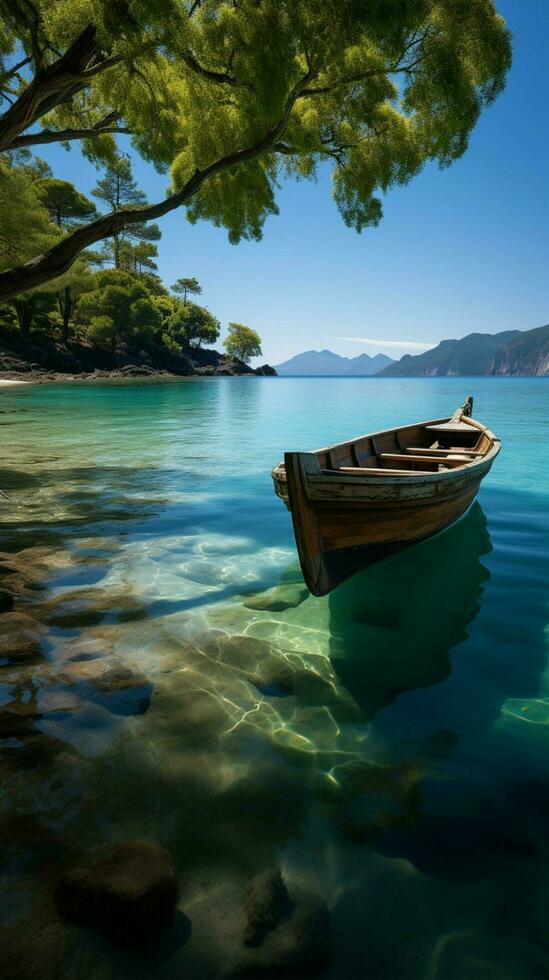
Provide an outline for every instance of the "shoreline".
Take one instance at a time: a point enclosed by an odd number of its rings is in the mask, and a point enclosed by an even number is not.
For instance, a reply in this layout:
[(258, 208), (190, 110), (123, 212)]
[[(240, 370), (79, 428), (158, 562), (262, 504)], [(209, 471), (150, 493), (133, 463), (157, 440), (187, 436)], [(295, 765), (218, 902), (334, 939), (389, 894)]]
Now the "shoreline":
[(192, 356), (171, 354), (167, 351), (152, 347), (145, 350), (132, 348), (126, 345), (121, 349), (109, 351), (78, 341), (72, 341), (65, 345), (52, 342), (18, 344), (12, 340), (10, 348), (5, 347), (0, 337), (0, 381), (34, 384), (136, 379), (167, 380), (200, 376), (265, 376), (276, 375), (276, 370), (266, 363), (254, 368), (236, 358), (230, 358), (214, 349), (196, 348), (191, 351)]
[(230, 374), (203, 373), (197, 372), (193, 374), (182, 375), (165, 372), (137, 373), (110, 372), (72, 375), (62, 374), (35, 374), (29, 371), (30, 377), (0, 377), (0, 387), (10, 387), (14, 385), (34, 385), (64, 383), (68, 384), (77, 383), (105, 383), (148, 382), (153, 383), (178, 381), (183, 382), (197, 380), (210, 380), (222, 377), (227, 378), (254, 378), (273, 377), (267, 374), (259, 375), (254, 373)]

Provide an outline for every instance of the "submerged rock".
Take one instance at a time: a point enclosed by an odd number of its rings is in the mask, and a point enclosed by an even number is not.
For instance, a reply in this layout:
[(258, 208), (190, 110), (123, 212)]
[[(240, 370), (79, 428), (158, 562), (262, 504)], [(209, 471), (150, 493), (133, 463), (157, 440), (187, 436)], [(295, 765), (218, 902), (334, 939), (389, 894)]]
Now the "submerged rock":
[(248, 889), (243, 907), (246, 923), (244, 931), (244, 944), (251, 947), (260, 945), (267, 933), (274, 928), (283, 915), (288, 914), (291, 907), (289, 895), (279, 869), (269, 869), (253, 879)]
[(87, 658), (67, 661), (64, 665), (59, 679), (67, 685), (84, 685), (83, 690), (87, 699), (101, 702), (112, 712), (118, 714), (144, 714), (149, 707), (154, 687), (147, 678), (114, 658)]
[(22, 613), (10, 611), (2, 614), (0, 636), (0, 656), (7, 658), (12, 662), (16, 662), (39, 659), (41, 652), (41, 642), (44, 631), (40, 624), (29, 615)]
[(278, 869), (270, 869), (254, 878), (250, 884), (243, 905), (245, 923), (243, 940), (244, 944), (235, 962), (225, 972), (225, 976), (254, 978), (267, 977), (302, 977), (315, 975), (331, 958), (330, 925), (328, 910), (321, 899), (296, 887), (288, 890)]
[(97, 660), (103, 658), (108, 655), (109, 651), (104, 640), (94, 638), (84, 639), (79, 639), (68, 645), (66, 649), (66, 660), (72, 662), (79, 662)]
[(105, 620), (123, 622), (143, 618), (146, 614), (146, 608), (130, 596), (113, 594), (97, 589), (88, 588), (69, 591), (43, 604), (41, 614), (45, 622), (51, 626), (66, 628), (78, 628), (96, 625)]
[(73, 869), (66, 874), (60, 886), (59, 898), (62, 914), (72, 921), (101, 928), (117, 941), (132, 944), (144, 942), (164, 928), (173, 924), (177, 902), (177, 882), (174, 864), (169, 853), (158, 844), (145, 840), (134, 840), (116, 846), (105, 856), (87, 865)]
[(272, 612), (282, 611), (299, 606), (308, 597), (309, 593), (306, 587), (295, 584), (280, 586), (246, 600), (243, 605), (248, 608), (257, 610), (274, 611)]
[(97, 625), (103, 618), (101, 609), (97, 608), (97, 602), (82, 590), (82, 594), (74, 593), (65, 594), (45, 604), (42, 609), (45, 622), (49, 625), (54, 627), (75, 628)]
[(338, 721), (353, 721), (363, 719), (363, 714), (344, 689), (337, 685), (330, 662), (324, 658), (312, 657), (308, 660), (299, 652), (281, 649), (270, 642), (253, 636), (238, 634), (229, 635), (212, 629), (198, 637), (195, 642), (197, 649), (215, 661), (217, 669), (222, 666), (254, 685), (264, 697), (277, 697), (296, 696), (304, 706), (326, 706)]
[(62, 677), (67, 683), (75, 683), (79, 681), (86, 681), (103, 690), (110, 691), (114, 689), (124, 689), (130, 687), (149, 685), (147, 678), (121, 663), (101, 658), (70, 661), (65, 665)]

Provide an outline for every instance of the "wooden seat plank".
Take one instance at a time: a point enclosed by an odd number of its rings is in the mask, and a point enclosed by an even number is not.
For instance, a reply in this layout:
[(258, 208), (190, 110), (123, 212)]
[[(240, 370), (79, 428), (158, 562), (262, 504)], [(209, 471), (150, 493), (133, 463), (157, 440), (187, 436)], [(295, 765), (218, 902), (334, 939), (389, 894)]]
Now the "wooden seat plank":
[(407, 454), (387, 453), (381, 453), (379, 459), (393, 461), (418, 462), (438, 464), (443, 464), (455, 467), (464, 465), (468, 462), (471, 462), (467, 456), (461, 459), (450, 456), (428, 456)]
[(461, 453), (472, 457), (485, 455), (482, 452), (460, 447), (451, 447), (443, 449), (424, 447), (414, 447), (410, 446), (405, 449), (406, 453), (428, 455), (445, 455), (449, 453)]
[(323, 469), (322, 473), (332, 476), (342, 473), (349, 475), (355, 475), (359, 476), (365, 474), (383, 476), (395, 475), (400, 476), (433, 475), (434, 470), (426, 471), (397, 469), (393, 469), (382, 467), (342, 467), (336, 470), (329, 470)]

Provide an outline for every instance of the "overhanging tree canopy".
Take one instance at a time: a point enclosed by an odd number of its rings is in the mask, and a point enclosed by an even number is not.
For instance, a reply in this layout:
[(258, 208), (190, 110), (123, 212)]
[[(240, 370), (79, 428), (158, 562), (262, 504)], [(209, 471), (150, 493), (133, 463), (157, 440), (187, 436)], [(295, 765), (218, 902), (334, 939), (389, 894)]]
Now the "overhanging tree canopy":
[(0, 0), (4, 24), (0, 47), (6, 54), (0, 74), (0, 87), (9, 105), (0, 122), (0, 150), (61, 140), (82, 140), (85, 152), (94, 159), (113, 160), (112, 132), (131, 132), (134, 147), (160, 170), (170, 170), (173, 187), (164, 201), (111, 212), (72, 233), (43, 254), (0, 275), (0, 297), (7, 297), (65, 272), (81, 249), (139, 222), (153, 220), (184, 204), (191, 222), (204, 217), (227, 228), (230, 240), (260, 237), (265, 217), (277, 211), (274, 192), (282, 176), (313, 177), (320, 161), (333, 161), (334, 198), (346, 223), (358, 230), (381, 220), (379, 192), (409, 181), (430, 158), (445, 166), (463, 153), (480, 112), (501, 90), (510, 61), (509, 35), (491, 0), (298, 0), (157, 0), (153, 3), (132, 0)]

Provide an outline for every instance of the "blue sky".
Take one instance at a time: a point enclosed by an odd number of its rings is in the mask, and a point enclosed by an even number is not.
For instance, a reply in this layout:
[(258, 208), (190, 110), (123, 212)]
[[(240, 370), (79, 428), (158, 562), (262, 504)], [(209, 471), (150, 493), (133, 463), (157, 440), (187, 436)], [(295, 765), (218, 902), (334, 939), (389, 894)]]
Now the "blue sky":
[[(262, 242), (230, 245), (225, 232), (204, 222), (192, 227), (180, 210), (161, 221), (163, 236), (159, 246), (159, 271), (168, 285), (181, 276), (197, 276), (203, 287), (203, 301), (224, 324), (234, 319), (256, 328), (263, 339), (263, 360), (276, 363), (306, 349), (327, 347), (346, 356), (382, 351), (396, 357), (419, 350), (394, 343), (429, 345), (468, 333), (533, 328), (549, 322), (549, 128), (546, 123), (549, 100), (549, 0), (495, 0), (513, 33), (514, 62), (504, 94), (482, 115), (465, 156), (446, 171), (430, 164), (409, 186), (391, 191), (384, 202), (384, 217), (379, 227), (358, 234), (345, 227), (332, 200), (329, 170), (315, 183), (286, 183), (277, 195), (281, 214), (267, 221)], [(87, 194), (99, 175), (74, 149), (69, 153), (58, 147), (44, 147), (40, 154), (52, 164), (56, 176), (71, 180)], [(152, 201), (164, 196), (168, 179), (135, 157), (133, 174)], [(343, 338), (375, 338), (379, 343), (367, 344)]]

